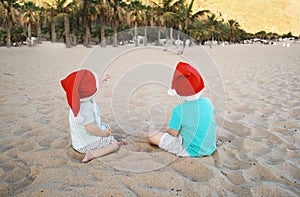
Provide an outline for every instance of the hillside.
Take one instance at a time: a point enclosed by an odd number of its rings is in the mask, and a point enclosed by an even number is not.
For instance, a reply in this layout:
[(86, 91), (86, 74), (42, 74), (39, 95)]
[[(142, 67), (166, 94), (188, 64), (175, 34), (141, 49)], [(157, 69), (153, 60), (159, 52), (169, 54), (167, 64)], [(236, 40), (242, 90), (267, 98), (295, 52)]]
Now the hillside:
[[(238, 21), (242, 29), (246, 30), (247, 32), (254, 33), (263, 30), (267, 32), (275, 32), (280, 34), (284, 34), (290, 32), (294, 35), (299, 36), (300, 34), (300, 0), (229, 0), (195, 0), (195, 11), (201, 9), (208, 9), (215, 13), (221, 12), (225, 20), (233, 19)], [(152, 0), (148, 0), (142, 0), (143, 2), (148, 3), (152, 2)], [(40, 3), (44, 0), (35, 0), (36, 2)], [(159, 0), (153, 0), (154, 2)]]
[[(293, 35), (300, 36), (300, 0), (229, 0), (195, 0), (195, 10), (204, 9), (208, 9), (215, 13), (221, 12), (225, 20), (233, 19), (238, 21), (242, 29), (246, 30), (247, 32), (254, 33), (263, 30), (267, 32), (275, 32), (281, 34), (287, 33), (291, 31)], [(144, 2), (152, 2), (149, 0), (144, 0)]]

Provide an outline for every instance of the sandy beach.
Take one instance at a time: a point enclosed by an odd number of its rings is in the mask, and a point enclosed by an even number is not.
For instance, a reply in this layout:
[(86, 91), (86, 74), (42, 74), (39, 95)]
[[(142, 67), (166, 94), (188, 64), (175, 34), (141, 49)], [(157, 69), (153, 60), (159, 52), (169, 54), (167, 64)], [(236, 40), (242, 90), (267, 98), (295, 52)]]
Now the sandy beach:
[[(289, 48), (279, 45), (243, 45), (217, 46), (212, 48), (195, 46), (184, 51), (181, 56), (155, 47), (139, 48), (122, 46), (117, 48), (108, 47), (104, 48), (97, 47), (87, 48), (79, 46), (68, 49), (62, 44), (44, 43), (35, 47), (0, 48), (0, 152), (0, 196), (300, 196), (300, 63), (300, 44), (292, 44)], [(198, 57), (199, 51), (211, 58), (208, 62), (213, 62), (215, 67), (210, 67), (203, 58), (203, 71), (209, 86), (204, 95), (212, 99), (216, 110), (218, 129), (217, 150), (212, 156), (201, 158), (178, 158), (155, 147), (148, 144), (146, 139), (139, 135), (139, 131), (146, 131), (150, 122), (154, 122), (157, 128), (166, 127), (173, 108), (178, 102), (176, 98), (167, 95), (167, 91), (176, 63), (190, 56)], [(96, 99), (101, 111), (102, 120), (111, 126), (114, 137), (118, 140), (126, 140), (129, 144), (122, 147), (117, 153), (93, 160), (86, 164), (79, 163), (84, 156), (73, 150), (69, 133), (68, 110), (65, 94), (60, 85), (60, 80), (73, 71), (83, 67), (91, 68), (100, 75), (106, 70), (113, 76), (109, 81), (102, 84)], [(210, 75), (210, 69), (217, 69), (219, 78)]]

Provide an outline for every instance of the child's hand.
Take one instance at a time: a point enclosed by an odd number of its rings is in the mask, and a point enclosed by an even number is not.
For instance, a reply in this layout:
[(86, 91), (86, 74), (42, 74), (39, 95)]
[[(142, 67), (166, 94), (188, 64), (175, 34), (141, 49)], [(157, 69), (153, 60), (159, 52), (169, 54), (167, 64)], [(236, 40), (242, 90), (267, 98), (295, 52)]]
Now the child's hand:
[(100, 80), (101, 82), (108, 81), (111, 77), (111, 75), (110, 75), (105, 72), (102, 76)]
[(111, 130), (113, 129), (109, 128), (108, 129), (103, 132), (105, 132), (107, 137), (110, 136), (111, 132)]

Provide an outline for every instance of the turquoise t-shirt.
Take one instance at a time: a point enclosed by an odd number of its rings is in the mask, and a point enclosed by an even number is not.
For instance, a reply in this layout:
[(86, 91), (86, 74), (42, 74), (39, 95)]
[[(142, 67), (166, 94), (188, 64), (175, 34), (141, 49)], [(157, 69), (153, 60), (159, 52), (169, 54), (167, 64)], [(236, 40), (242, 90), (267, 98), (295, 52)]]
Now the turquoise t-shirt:
[(203, 156), (210, 155), (215, 151), (216, 147), (216, 134), (215, 113), (214, 109), (209, 99), (205, 98), (198, 98), (200, 99), (185, 102), (176, 106), (173, 111), (169, 126), (172, 130), (179, 130), (181, 135), (183, 139), (183, 145), (187, 152), (193, 157), (199, 157)]

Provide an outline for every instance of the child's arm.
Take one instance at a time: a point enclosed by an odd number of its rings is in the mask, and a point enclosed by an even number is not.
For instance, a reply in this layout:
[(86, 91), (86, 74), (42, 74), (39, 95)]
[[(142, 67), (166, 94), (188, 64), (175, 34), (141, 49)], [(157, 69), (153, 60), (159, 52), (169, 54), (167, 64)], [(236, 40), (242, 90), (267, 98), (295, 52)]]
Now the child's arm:
[(164, 128), (163, 127), (160, 131), (160, 132), (167, 133), (175, 137), (177, 137), (179, 135), (179, 131), (177, 130), (172, 129), (168, 127)]
[(88, 123), (90, 124), (85, 125), (85, 129), (90, 133), (93, 135), (97, 136), (106, 137), (110, 135), (110, 131), (109, 129), (105, 130), (101, 130), (98, 126), (93, 123)]
[(174, 130), (170, 128), (166, 131), (172, 136), (177, 137), (179, 135), (179, 131), (178, 130)]

